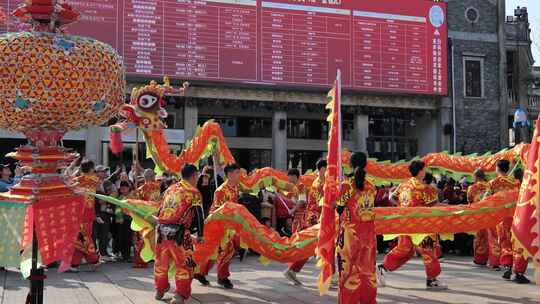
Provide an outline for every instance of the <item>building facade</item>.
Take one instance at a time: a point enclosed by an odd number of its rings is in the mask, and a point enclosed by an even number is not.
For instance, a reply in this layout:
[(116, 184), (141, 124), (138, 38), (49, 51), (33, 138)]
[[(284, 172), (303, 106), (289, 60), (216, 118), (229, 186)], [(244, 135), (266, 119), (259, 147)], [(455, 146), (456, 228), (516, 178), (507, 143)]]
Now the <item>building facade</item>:
[[(532, 68), (531, 43), (526, 9), (516, 10), (515, 16), (506, 17), (504, 0), (448, 0), (449, 49), (448, 54), (448, 96), (361, 93), (344, 91), (343, 96), (343, 146), (352, 151), (365, 151), (374, 158), (396, 161), (438, 151), (457, 151), (467, 153), (495, 151), (526, 138), (531, 130), (512, 130), (512, 115), (519, 106), (532, 115), (537, 115), (540, 104), (540, 97), (535, 97), (532, 78), (535, 74)], [(304, 171), (312, 169), (317, 159), (323, 156), (327, 147), (328, 128), (325, 107), (327, 90), (302, 90), (247, 86), (225, 86), (193, 82), (186, 97), (169, 97), (167, 109), (170, 115), (167, 120), (170, 130), (167, 136), (175, 149), (180, 150), (184, 142), (192, 137), (198, 125), (212, 118), (221, 125), (228, 144), (240, 165), (248, 170), (266, 166), (282, 169), (297, 167)], [(108, 150), (107, 129), (94, 127), (71, 136), (67, 144), (99, 162), (111, 165), (130, 158), (129, 152), (121, 157), (112, 156)], [(5, 152), (20, 144), (10, 133), (0, 131)], [(128, 79), (128, 90), (145, 83)], [(127, 141), (136, 142), (134, 136)]]

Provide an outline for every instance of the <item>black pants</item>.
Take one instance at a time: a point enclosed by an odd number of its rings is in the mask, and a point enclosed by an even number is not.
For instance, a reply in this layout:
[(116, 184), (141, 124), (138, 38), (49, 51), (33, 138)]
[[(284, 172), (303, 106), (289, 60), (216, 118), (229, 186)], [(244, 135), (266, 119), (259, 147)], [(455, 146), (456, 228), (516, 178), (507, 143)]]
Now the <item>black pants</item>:
[(130, 259), (131, 255), (131, 249), (133, 245), (133, 233), (131, 229), (131, 218), (124, 218), (123, 223), (116, 223), (117, 233), (117, 241), (118, 251), (121, 255), (124, 260)]
[(276, 229), (279, 233), (286, 225), (286, 222), (288, 218), (284, 217), (286, 218), (277, 218), (276, 221)]
[(104, 223), (100, 224), (101, 223), (96, 223), (97, 229), (97, 238), (99, 254), (102, 256), (107, 256), (108, 254), (107, 249), (110, 239), (109, 235), (111, 227), (110, 222), (111, 221), (107, 218), (101, 217), (104, 221)]

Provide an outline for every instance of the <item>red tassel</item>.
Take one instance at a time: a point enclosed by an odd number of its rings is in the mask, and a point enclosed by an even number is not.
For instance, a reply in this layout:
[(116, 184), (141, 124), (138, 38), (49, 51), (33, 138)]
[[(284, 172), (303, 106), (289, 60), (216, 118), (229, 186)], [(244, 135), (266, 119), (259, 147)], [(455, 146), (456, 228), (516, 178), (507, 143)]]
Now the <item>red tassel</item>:
[(113, 154), (117, 154), (121, 153), (123, 149), (123, 145), (121, 132), (117, 132), (111, 131), (110, 134), (110, 148)]

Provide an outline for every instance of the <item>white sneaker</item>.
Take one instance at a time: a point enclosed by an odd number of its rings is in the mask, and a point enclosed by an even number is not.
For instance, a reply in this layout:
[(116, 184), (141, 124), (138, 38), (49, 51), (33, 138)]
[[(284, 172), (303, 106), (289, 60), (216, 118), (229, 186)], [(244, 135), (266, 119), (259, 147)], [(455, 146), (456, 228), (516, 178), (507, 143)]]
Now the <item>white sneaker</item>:
[(71, 267), (66, 271), (69, 273), (79, 273), (80, 271), (78, 267)]
[(171, 304), (185, 304), (185, 300), (180, 296), (176, 294), (175, 295), (168, 303)]
[(384, 287), (386, 286), (385, 271), (386, 271), (382, 265), (378, 265), (377, 268), (376, 272), (377, 282), (379, 287)]
[(284, 272), (284, 277), (286, 278), (295, 285), (298, 286), (304, 285), (298, 279), (295, 272), (289, 269), (288, 270)]
[(449, 287), (437, 279), (433, 279), (435, 280), (428, 280), (427, 283), (426, 289), (429, 290), (437, 291), (442, 290), (447, 290), (448, 288)]
[(102, 256), (100, 260), (101, 260), (102, 263), (107, 263), (116, 261), (115, 260), (115, 259), (109, 256)]

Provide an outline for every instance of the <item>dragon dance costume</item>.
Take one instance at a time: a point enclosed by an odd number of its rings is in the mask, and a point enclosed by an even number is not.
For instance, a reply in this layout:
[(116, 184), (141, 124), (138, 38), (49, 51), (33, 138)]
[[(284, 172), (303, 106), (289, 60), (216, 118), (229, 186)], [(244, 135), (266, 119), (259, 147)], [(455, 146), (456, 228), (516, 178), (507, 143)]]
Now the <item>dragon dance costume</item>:
[[(302, 183), (298, 183), (292, 187), (292, 190), (288, 191), (283, 190), (278, 188), (278, 192), (282, 194), (289, 200), (299, 204), (300, 201), (305, 200), (306, 194), (306, 188)], [(306, 204), (305, 202), (300, 205), (296, 207), (293, 215), (292, 232), (293, 233), (300, 231), (306, 228), (307, 226), (305, 222)]]
[[(375, 304), (377, 292), (376, 268), (376, 239), (374, 219), (375, 215), (373, 211), (375, 197), (377, 192), (375, 186), (368, 181), (364, 181), (364, 188), (361, 192), (354, 185), (354, 179), (348, 179), (341, 185), (341, 192), (337, 204), (340, 215), (340, 224), (336, 247), (337, 262), (339, 275), (339, 291), (338, 296), (340, 304)], [(339, 211), (342, 207), (343, 212)]]
[[(230, 263), (235, 254), (236, 250), (240, 245), (240, 241), (233, 231), (229, 231), (227, 237), (228, 239), (225, 245), (221, 245), (218, 250), (217, 265), (217, 273), (218, 281), (228, 279), (230, 275), (229, 269)], [(210, 214), (214, 213), (219, 208), (226, 203), (238, 203), (239, 187), (231, 185), (230, 181), (226, 180), (215, 192), (214, 199), (210, 210)], [(207, 263), (200, 266), (200, 275), (207, 276), (214, 264), (214, 261), (209, 260)]]
[[(99, 257), (92, 237), (93, 229), (93, 224), (96, 218), (95, 207), (95, 198), (89, 195), (85, 195), (84, 200), (83, 215), (79, 235), (75, 243), (75, 249), (72, 261), (72, 266), (77, 267), (80, 265), (83, 258), (90, 264), (97, 264), (99, 261)], [(99, 178), (94, 174), (83, 174), (75, 179), (75, 182), (78, 183), (78, 187), (87, 192), (95, 193), (100, 183)]]
[(192, 241), (190, 230), (191, 223), (194, 217), (198, 220), (198, 234), (201, 238), (203, 234), (203, 224), (202, 197), (197, 188), (193, 186), (186, 181), (182, 181), (169, 188), (165, 194), (158, 216), (156, 251), (156, 257), (154, 270), (155, 280), (155, 286), (158, 292), (165, 293), (169, 288), (168, 272), (172, 263), (175, 267), (175, 276), (176, 294), (187, 300), (191, 295), (191, 284), (193, 277), (193, 273), (196, 265), (192, 255), (194, 247)]
[[(394, 271), (398, 269), (413, 257), (416, 252), (420, 254), (423, 260), (428, 281), (436, 279), (441, 272), (440, 264), (433, 247), (433, 238), (427, 237), (420, 246), (414, 245), (410, 236), (399, 236), (397, 246), (393, 249), (385, 256), (383, 266), (387, 271)], [(426, 185), (416, 178), (412, 177), (407, 182), (400, 184), (396, 190), (401, 207), (418, 207), (427, 206), (436, 202), (438, 196), (437, 192), (433, 187)]]
[[(490, 254), (488, 239), (488, 230), (484, 229), (477, 231), (474, 240), (473, 249), (474, 247), (474, 263), (478, 265), (487, 265), (489, 258)], [(489, 183), (484, 181), (479, 181), (474, 184), (468, 188), (467, 194), (467, 198), (470, 204), (474, 204), (482, 200), (490, 190)]]
[[(302, 224), (300, 231), (308, 227), (318, 224), (322, 208), (321, 207), (320, 203), (324, 195), (323, 186), (324, 188), (324, 181), (318, 176), (313, 182), (311, 188), (308, 193), (307, 199), (307, 203), (304, 216), (304, 220), (301, 222)], [(307, 262), (309, 259), (303, 259), (290, 264), (289, 266), (289, 270), (295, 273), (299, 273)]]
[[(511, 228), (512, 226), (512, 214), (506, 218), (494, 228), (490, 229), (488, 234), (490, 246), (490, 264), (494, 267), (499, 265), (510, 269), (513, 267), (514, 272), (518, 274), (524, 274), (527, 268), (528, 261), (524, 258), (522, 249), (514, 251), (513, 249)], [(489, 182), (491, 193), (494, 194), (504, 191), (515, 190), (519, 190), (520, 182), (509, 176), (499, 176)]]
[[(160, 182), (156, 181), (152, 181), (150, 182), (146, 182), (136, 190), (136, 195), (139, 199), (147, 201), (160, 202), (161, 198), (161, 187)], [(144, 245), (143, 231), (133, 233), (134, 241), (134, 268), (148, 268), (148, 263), (144, 262), (141, 256), (141, 250), (143, 249)]]

